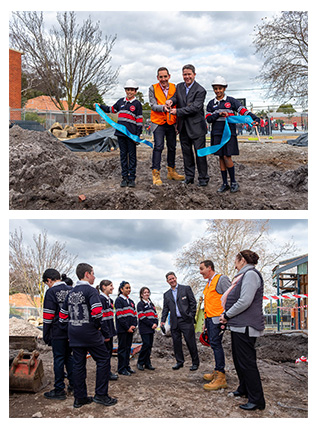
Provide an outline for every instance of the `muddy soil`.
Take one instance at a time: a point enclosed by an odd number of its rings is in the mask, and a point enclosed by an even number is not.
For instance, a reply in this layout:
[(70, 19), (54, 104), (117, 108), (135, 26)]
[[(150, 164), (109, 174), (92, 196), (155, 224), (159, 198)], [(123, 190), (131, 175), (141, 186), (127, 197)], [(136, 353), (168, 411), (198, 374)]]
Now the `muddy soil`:
[[(10, 146), (10, 209), (21, 210), (102, 210), (274, 210), (307, 210), (308, 148), (269, 141), (265, 144), (254, 141), (247, 143), (240, 143), (240, 156), (234, 158), (236, 169), (236, 177), (240, 185), (240, 191), (235, 194), (226, 193), (222, 195), (216, 193), (221, 181), (217, 157), (213, 155), (208, 157), (210, 181), (208, 187), (202, 188), (197, 187), (197, 176), (194, 184), (190, 185), (167, 180), (165, 166), (166, 152), (163, 151), (161, 177), (163, 181), (163, 186), (152, 186), (151, 156), (152, 150), (147, 146), (142, 144), (138, 146), (137, 153), (138, 158), (136, 188), (120, 188), (121, 176), (119, 150), (105, 153), (88, 153), (72, 152), (50, 133), (24, 130), (17, 126), (10, 128), (9, 136)], [(176, 160), (177, 171), (183, 175), (183, 161), (179, 142)], [(85, 195), (85, 201), (79, 201), (79, 195)]]
[[(162, 336), (161, 332), (156, 332), (152, 356), (152, 364), (156, 367), (155, 371), (145, 370), (140, 372), (136, 368), (137, 356), (132, 357), (131, 366), (137, 372), (129, 377), (120, 375), (118, 380), (109, 383), (109, 395), (117, 398), (118, 402), (115, 406), (107, 407), (94, 403), (82, 407), (78, 409), (73, 408), (73, 397), (70, 393), (64, 401), (47, 400), (43, 395), (44, 391), (53, 389), (53, 369), (51, 348), (42, 344), (39, 345), (46, 377), (49, 384), (43, 390), (36, 393), (10, 393), (9, 402), (10, 418), (182, 418), (308, 418), (308, 364), (304, 362), (296, 364), (295, 359), (302, 356), (308, 356), (308, 339), (305, 333), (268, 333), (257, 341), (257, 349), (258, 365), (261, 376), (266, 402), (266, 409), (249, 412), (239, 409), (239, 405), (246, 402), (246, 398), (234, 398), (228, 394), (237, 388), (237, 378), (231, 356), (230, 332), (225, 332), (223, 341), (226, 357), (226, 369), (228, 388), (214, 392), (204, 390), (202, 375), (213, 370), (213, 351), (198, 342), (198, 348), (201, 362), (198, 371), (193, 372), (189, 370), (192, 361), (184, 344), (185, 366), (177, 371), (171, 370), (176, 361), (173, 356), (171, 337)], [(87, 378), (88, 394), (94, 396), (95, 374), (95, 363), (90, 357), (87, 361)], [(116, 372), (117, 358), (112, 357), (112, 370)]]

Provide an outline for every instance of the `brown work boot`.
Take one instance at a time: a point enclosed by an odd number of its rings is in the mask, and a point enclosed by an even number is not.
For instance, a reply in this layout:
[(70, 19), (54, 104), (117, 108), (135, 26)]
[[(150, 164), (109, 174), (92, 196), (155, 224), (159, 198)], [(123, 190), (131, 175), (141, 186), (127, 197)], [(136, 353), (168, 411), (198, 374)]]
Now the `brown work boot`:
[(203, 386), (205, 390), (216, 390), (223, 389), (227, 388), (227, 385), (225, 373), (224, 373), (217, 371), (217, 375), (215, 379), (213, 379), (210, 383), (206, 384)]
[(176, 172), (175, 167), (173, 168), (171, 167), (167, 167), (168, 171), (167, 179), (172, 180), (182, 181), (186, 178), (184, 177), (186, 176), (180, 175)]
[(210, 381), (215, 380), (216, 376), (217, 378), (218, 373), (215, 369), (212, 373), (208, 373), (203, 375), (203, 379), (207, 381)]
[(160, 178), (160, 171), (155, 169), (152, 170), (153, 180), (153, 184), (158, 186), (162, 185), (162, 182)]

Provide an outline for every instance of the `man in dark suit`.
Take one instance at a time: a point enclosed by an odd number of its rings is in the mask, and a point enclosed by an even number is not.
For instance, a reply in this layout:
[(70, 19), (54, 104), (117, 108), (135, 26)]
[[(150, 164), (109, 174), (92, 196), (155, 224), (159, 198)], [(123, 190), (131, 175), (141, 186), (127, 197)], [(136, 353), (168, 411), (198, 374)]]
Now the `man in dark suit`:
[[(177, 84), (175, 93), (166, 103), (167, 110), (172, 114), (177, 115), (177, 126), (180, 137), (180, 141), (183, 154), (185, 175), (185, 183), (190, 184), (194, 183), (195, 171), (195, 159), (197, 164), (199, 185), (204, 186), (208, 185), (209, 177), (207, 171), (207, 162), (206, 157), (198, 157), (197, 152), (198, 149), (205, 147), (205, 137), (207, 132), (207, 128), (204, 116), (204, 102), (206, 94), (206, 90), (195, 81), (195, 67), (190, 64), (184, 66), (182, 70), (184, 82)], [(170, 108), (174, 105), (178, 106), (175, 108)]]
[(199, 366), (199, 359), (196, 342), (194, 324), (197, 304), (194, 295), (190, 286), (181, 285), (177, 283), (177, 278), (173, 272), (166, 273), (166, 279), (171, 287), (164, 295), (163, 310), (161, 320), (161, 326), (164, 326), (166, 320), (169, 312), (170, 312), (170, 325), (173, 342), (174, 352), (177, 363), (172, 369), (176, 370), (184, 366), (184, 357), (182, 347), (182, 333), (185, 340), (192, 359), (192, 365), (190, 368), (191, 372), (197, 370)]

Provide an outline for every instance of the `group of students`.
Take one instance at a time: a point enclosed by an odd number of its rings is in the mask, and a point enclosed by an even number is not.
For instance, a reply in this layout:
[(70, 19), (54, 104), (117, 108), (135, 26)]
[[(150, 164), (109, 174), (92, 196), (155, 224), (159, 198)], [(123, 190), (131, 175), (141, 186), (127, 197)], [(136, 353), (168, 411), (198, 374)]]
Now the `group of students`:
[[(110, 296), (114, 288), (111, 280), (102, 280), (96, 288), (92, 287), (95, 279), (93, 267), (85, 263), (80, 263), (75, 270), (78, 280), (74, 287), (65, 283), (57, 270), (49, 268), (43, 274), (43, 281), (48, 287), (44, 298), (43, 311), (43, 338), (45, 343), (52, 346), (54, 365), (54, 389), (43, 394), (47, 399), (66, 400), (65, 369), (69, 383), (67, 390), (74, 393), (74, 407), (79, 408), (84, 405), (94, 402), (107, 406), (115, 405), (118, 401), (108, 395), (109, 380), (116, 380), (119, 376), (111, 372), (111, 357), (113, 349), (113, 337), (117, 334), (118, 342), (118, 374), (129, 376), (135, 372), (130, 366), (130, 355), (134, 332), (138, 326), (142, 341), (142, 345), (139, 355), (137, 366), (139, 370), (149, 369), (154, 370), (150, 359), (154, 333), (158, 325), (158, 318), (155, 306), (150, 299), (150, 291), (146, 286), (140, 289), (140, 300), (136, 308), (134, 303), (129, 297), (131, 290), (130, 284), (124, 280), (120, 285), (117, 298), (114, 303)], [(88, 396), (86, 382), (86, 362), (88, 354), (96, 361), (96, 376), (95, 397)], [(114, 325), (114, 313), (116, 325)]]
[[(160, 177), (161, 161), (161, 154), (164, 148), (164, 140), (166, 138), (168, 179), (182, 181), (187, 185), (194, 183), (195, 170), (198, 169), (199, 186), (207, 186), (209, 179), (206, 156), (198, 156), (198, 150), (206, 146), (207, 123), (211, 125), (211, 146), (220, 144), (222, 137), (227, 116), (242, 115), (249, 115), (253, 121), (252, 125), (259, 125), (261, 119), (250, 112), (236, 99), (225, 94), (228, 85), (224, 77), (218, 76), (213, 80), (212, 85), (215, 96), (207, 105), (205, 117), (203, 106), (206, 94), (206, 90), (195, 81), (196, 72), (194, 65), (188, 64), (182, 68), (184, 82), (175, 85), (169, 82), (170, 76), (168, 69), (164, 67), (159, 68), (157, 74), (158, 83), (149, 87), (149, 98), (151, 109), (151, 128), (154, 138), (154, 146), (152, 156), (152, 173), (154, 185), (161, 185), (162, 181)], [(129, 79), (124, 86), (126, 97), (120, 99), (112, 106), (98, 105), (105, 113), (118, 113), (118, 124), (122, 125), (132, 134), (139, 137), (143, 128), (142, 106), (136, 97), (138, 85), (133, 79)], [(229, 141), (215, 153), (219, 158), (222, 182), (217, 192), (222, 193), (228, 190), (233, 193), (239, 191), (239, 185), (236, 180), (234, 166), (231, 156), (239, 154), (235, 123), (230, 125), (231, 135)], [(136, 142), (122, 132), (116, 129), (115, 134), (118, 139), (120, 151), (121, 171), (122, 176), (121, 187), (135, 187), (137, 161)], [(184, 166), (184, 175), (178, 174), (175, 169), (176, 137), (179, 132)], [(230, 176), (230, 185), (227, 183)]]

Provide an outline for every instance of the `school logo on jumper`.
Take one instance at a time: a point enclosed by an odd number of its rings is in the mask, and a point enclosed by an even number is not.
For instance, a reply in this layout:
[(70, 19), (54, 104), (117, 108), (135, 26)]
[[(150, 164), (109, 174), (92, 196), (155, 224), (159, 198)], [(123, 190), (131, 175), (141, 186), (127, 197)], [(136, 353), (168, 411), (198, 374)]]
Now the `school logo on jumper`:
[(230, 108), (231, 107), (231, 103), (230, 102), (226, 102), (224, 106), (226, 107), (224, 108)]
[(135, 106), (131, 105), (133, 106), (130, 106), (130, 111), (134, 112), (135, 110)]

